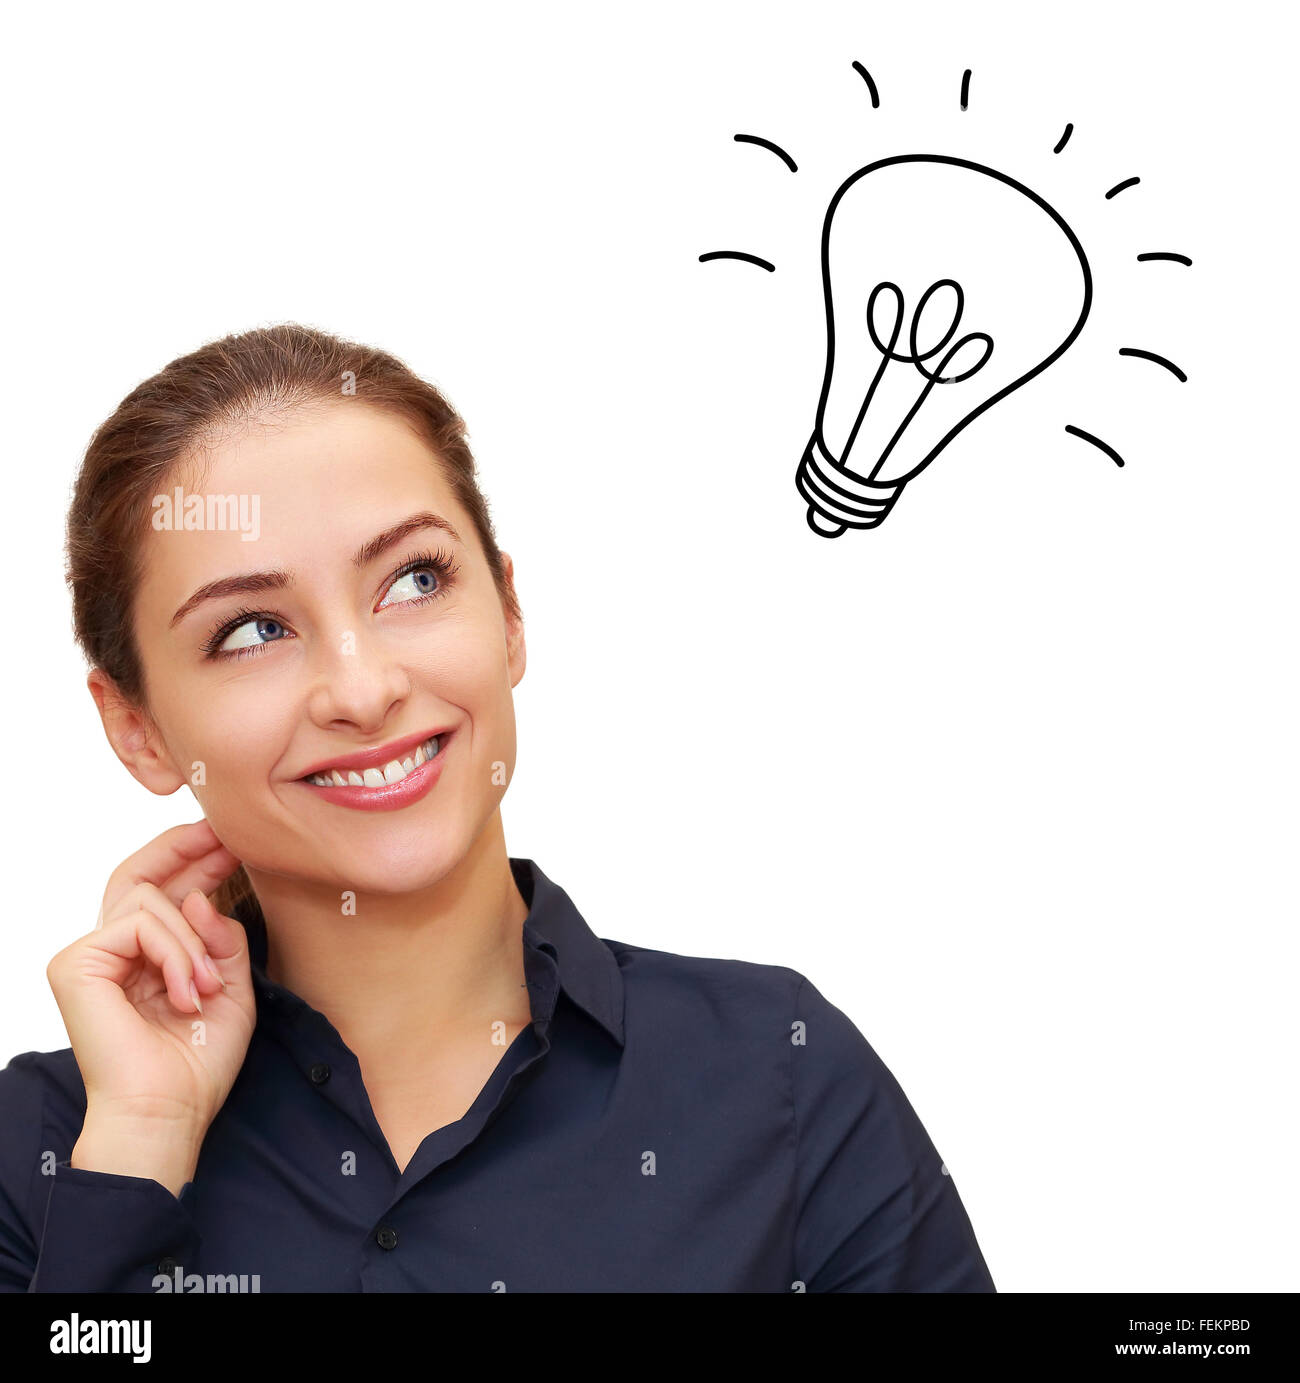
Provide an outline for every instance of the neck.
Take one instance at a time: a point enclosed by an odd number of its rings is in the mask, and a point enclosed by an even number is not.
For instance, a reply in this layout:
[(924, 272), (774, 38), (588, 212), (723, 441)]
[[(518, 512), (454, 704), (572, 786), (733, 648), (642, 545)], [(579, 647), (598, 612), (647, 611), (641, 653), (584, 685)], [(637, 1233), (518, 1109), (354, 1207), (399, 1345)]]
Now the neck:
[(340, 915), (338, 891), (298, 880), (248, 871), (266, 922), (268, 979), (284, 986), (327, 1017), (353, 1052), (394, 1065), (428, 1055), (431, 1043), (449, 1042), (472, 1028), (500, 1020), (522, 1024), (531, 1019), (523, 963), (522, 926), (528, 911), (511, 872), (498, 810), (458, 865), (429, 888), (405, 894), (356, 894), (356, 915)]

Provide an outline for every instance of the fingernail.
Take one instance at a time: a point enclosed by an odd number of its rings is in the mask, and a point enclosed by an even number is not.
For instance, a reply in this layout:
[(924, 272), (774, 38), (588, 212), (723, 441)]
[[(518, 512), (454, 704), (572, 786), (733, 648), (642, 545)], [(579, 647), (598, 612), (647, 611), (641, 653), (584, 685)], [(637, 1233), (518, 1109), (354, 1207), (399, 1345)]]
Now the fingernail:
[(222, 984), (223, 990), (228, 988), (227, 984), (215, 963), (210, 956), (206, 955), (203, 958), (205, 964), (210, 973)]
[(189, 984), (190, 995), (197, 1010), (201, 1015), (203, 1011), (199, 994), (192, 979)]

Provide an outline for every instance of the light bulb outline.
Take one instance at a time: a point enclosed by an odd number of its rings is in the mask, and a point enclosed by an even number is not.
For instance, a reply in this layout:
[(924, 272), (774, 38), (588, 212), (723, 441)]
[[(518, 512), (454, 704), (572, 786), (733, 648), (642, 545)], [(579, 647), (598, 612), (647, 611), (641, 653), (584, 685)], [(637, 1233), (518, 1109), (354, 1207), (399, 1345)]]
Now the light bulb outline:
[[(838, 537), (848, 528), (872, 528), (881, 522), (905, 485), (921, 473), (975, 418), (1050, 367), (1075, 342), (1090, 313), (1093, 296), (1092, 271), (1081, 241), (1065, 220), (1043, 197), (1008, 174), (974, 161), (944, 154), (901, 154), (874, 161), (850, 175), (833, 194), (823, 221), (820, 258), (827, 331), (826, 363), (812, 438), (795, 478), (800, 480), (818, 452), (824, 464), (815, 466), (818, 482), (853, 505), (860, 505), (862, 496), (837, 484), (828, 468), (868, 489), (879, 484), (872, 479), (886, 459), (877, 458), (869, 475), (862, 475), (841, 464), (826, 445), (823, 424), (834, 373), (835, 327), (829, 260), (829, 241), (835, 213), (846, 192), (864, 176), (886, 167), (912, 163), (942, 164), (982, 173), (1014, 189), (1043, 211), (1066, 236), (1083, 274), (1083, 297), (1079, 315), (1068, 333), (1047, 357), (986, 399), (958, 421), (909, 472), (880, 486), (882, 511), (863, 518), (819, 512), (814, 500), (800, 484), (798, 488), (808, 504), (807, 519), (811, 529), (822, 537)], [(889, 363), (901, 324), (901, 290), (891, 284), (899, 298), (900, 310), (896, 331), (871, 387), (871, 391)], [(933, 377), (891, 441), (891, 449), (934, 383)], [(935, 374), (939, 374), (964, 341), (948, 353)], [(924, 294), (912, 321), (915, 328), (921, 307), (936, 284)], [(818, 525), (818, 518), (839, 526), (832, 531)], [(992, 339), (985, 336), (990, 348), (975, 370), (984, 364), (992, 350)]]
[[(847, 526), (837, 523), (833, 513), (848, 507), (850, 515), (873, 514), (871, 521), (851, 525), (855, 527), (871, 527), (883, 520), (904, 486), (885, 484), (863, 479), (834, 458), (814, 432), (796, 473), (796, 486), (808, 502), (806, 514), (809, 525), (822, 536), (840, 536)], [(776, 265), (754, 254), (733, 250), (719, 250), (699, 254), (700, 263), (718, 260), (738, 260), (774, 273)], [(1186, 372), (1165, 356), (1143, 349), (1124, 347), (1119, 350), (1120, 357), (1146, 359), (1164, 368), (1182, 383), (1188, 382)], [(791, 173), (798, 173), (798, 163), (775, 142), (754, 134), (736, 133), (733, 140), (764, 148), (779, 158)], [(1093, 434), (1072, 424), (1065, 424), (1065, 432), (1088, 442), (1121, 468), (1127, 463), (1113, 447)], [(1136, 254), (1137, 263), (1171, 261), (1190, 268), (1193, 258), (1181, 252), (1149, 251)], [(1053, 210), (1027, 188), (984, 165), (967, 164), (997, 179), (1003, 178), (1051, 214)], [(880, 106), (879, 92), (869, 71), (856, 59), (851, 66), (866, 84), (873, 109)], [(1139, 185), (1143, 179), (1133, 175), (1112, 186), (1104, 195), (1108, 202), (1128, 188)], [(1075, 125), (1068, 121), (1051, 153), (1060, 155), (1070, 140)], [(970, 69), (962, 74), (961, 108), (967, 109)], [(944, 162), (946, 155), (914, 155), (910, 158)], [(1085, 255), (1080, 262), (1088, 276), (1088, 293), (1091, 298), (1091, 281)], [(849, 505), (836, 500), (835, 495), (850, 501)], [(1013, 387), (1034, 376), (1030, 373)], [(829, 508), (818, 502), (824, 498)]]

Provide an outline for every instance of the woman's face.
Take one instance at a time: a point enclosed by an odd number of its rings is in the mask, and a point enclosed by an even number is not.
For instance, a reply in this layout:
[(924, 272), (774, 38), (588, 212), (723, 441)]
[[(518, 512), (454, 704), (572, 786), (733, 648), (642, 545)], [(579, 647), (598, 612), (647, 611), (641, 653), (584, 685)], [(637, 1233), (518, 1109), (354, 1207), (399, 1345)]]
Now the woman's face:
[[(508, 621), (468, 514), (456, 501), (431, 450), (404, 421), (348, 398), (268, 426), (259, 424), (216, 444), (172, 482), (210, 496), (236, 496), (252, 541), (234, 527), (150, 528), (134, 611), (157, 760), (146, 755), (132, 770), (155, 791), (169, 792), (188, 782), (218, 837), (253, 871), (363, 892), (400, 893), (430, 885), (460, 862), (496, 810), (515, 765), (516, 744), (512, 692), (526, 665), (522, 627)], [(344, 766), (361, 752), (398, 743), (390, 758), (414, 767), (417, 742), (442, 731), (433, 765), (414, 768), (409, 783), (375, 789), (375, 770)], [(306, 775), (342, 760), (340, 776), (352, 786), (321, 787)], [(203, 595), (203, 587), (238, 577), (250, 588)], [(455, 571), (439, 571), (440, 555)]]

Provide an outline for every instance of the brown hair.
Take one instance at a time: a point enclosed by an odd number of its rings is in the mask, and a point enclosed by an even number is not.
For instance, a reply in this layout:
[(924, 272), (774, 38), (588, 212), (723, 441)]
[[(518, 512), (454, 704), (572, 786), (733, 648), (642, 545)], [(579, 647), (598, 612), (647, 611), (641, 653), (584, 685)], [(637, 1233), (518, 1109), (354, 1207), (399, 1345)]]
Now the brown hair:
[[(471, 518), (506, 613), (518, 620), (520, 611), (499, 550), (463, 422), (446, 398), (392, 354), (298, 324), (287, 323), (225, 336), (175, 360), (131, 391), (93, 434), (79, 471), (67, 520), (67, 580), (72, 593), (74, 633), (90, 665), (102, 669), (130, 705), (145, 710), (147, 697), (131, 613), (140, 575), (140, 540), (148, 528), (154, 496), (165, 492), (174, 470), (217, 436), (257, 420), (274, 418), (349, 396), (405, 419), (431, 447), (456, 498)], [(219, 911), (229, 914), (242, 902), (257, 910), (250, 883), (242, 866), (211, 895)]]

